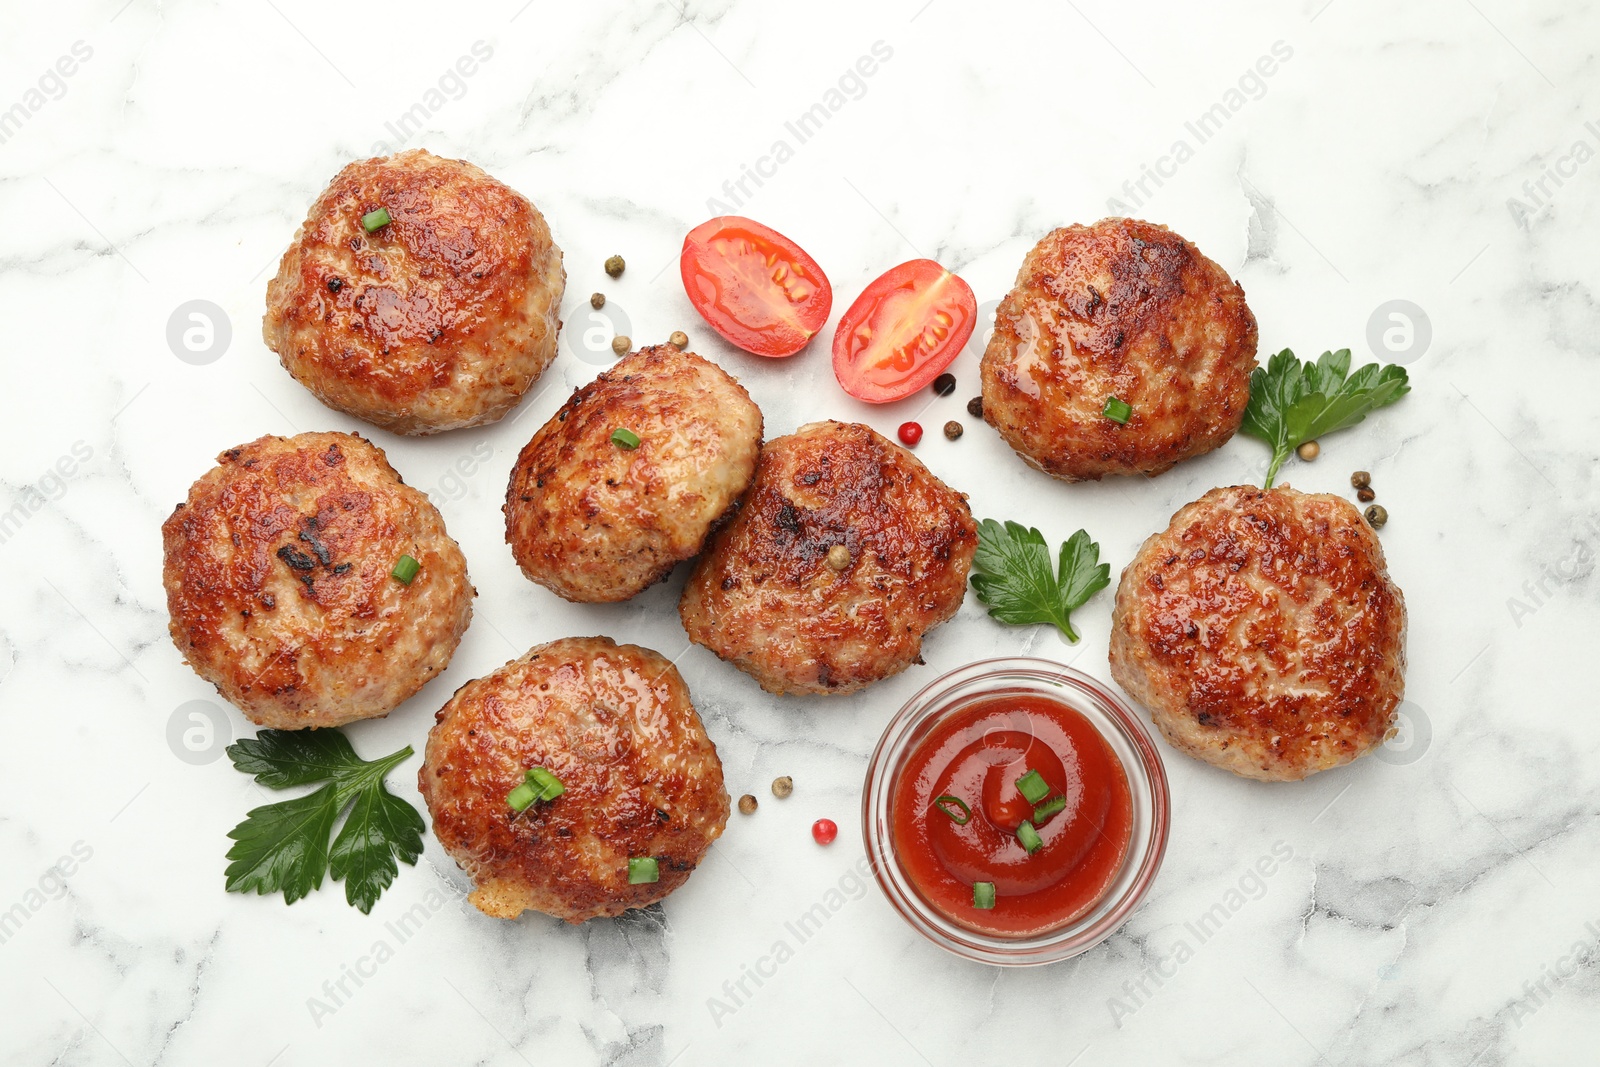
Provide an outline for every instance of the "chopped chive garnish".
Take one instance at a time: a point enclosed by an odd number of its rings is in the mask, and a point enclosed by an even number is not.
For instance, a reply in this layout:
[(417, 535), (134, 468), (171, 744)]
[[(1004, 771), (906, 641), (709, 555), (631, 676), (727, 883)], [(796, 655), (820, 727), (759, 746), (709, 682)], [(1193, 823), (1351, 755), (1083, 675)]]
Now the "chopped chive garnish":
[(613, 443), (624, 449), (630, 450), (635, 449), (641, 444), (641, 438), (633, 432), (625, 428), (615, 428), (612, 433), (610, 439)]
[(659, 867), (657, 859), (653, 857), (643, 857), (641, 858), (630, 858), (628, 862), (628, 878), (629, 884), (640, 884), (653, 883), (659, 881)]
[(1019, 841), (1030, 855), (1035, 852), (1042, 846), (1042, 840), (1031, 821), (1023, 820), (1018, 827), (1017, 836)]
[(1049, 787), (1037, 770), (1030, 770), (1016, 781), (1016, 788), (1030, 804), (1036, 804), (1043, 800), (1050, 792)]
[(538, 800), (551, 800), (564, 794), (566, 790), (562, 782), (552, 773), (541, 767), (534, 767), (525, 772), (526, 783), (538, 790)]
[(411, 583), (420, 570), (420, 564), (415, 558), (408, 554), (403, 554), (394, 566), (391, 572), (392, 577), (407, 585)]
[(539, 793), (537, 789), (526, 781), (511, 789), (506, 798), (507, 804), (514, 810), (521, 813), (538, 801)]
[(976, 882), (973, 886), (973, 904), (976, 909), (994, 909), (996, 896), (994, 883), (989, 882)]
[[(959, 798), (949, 795), (942, 795), (935, 800), (934, 805), (958, 825), (966, 825), (971, 816), (971, 811), (969, 806)], [(960, 814), (956, 813), (958, 807)]]
[(1125, 424), (1131, 416), (1131, 406), (1117, 397), (1113, 396), (1107, 399), (1102, 411), (1103, 416), (1120, 424)]
[(389, 224), (392, 220), (386, 208), (380, 208), (362, 216), (361, 222), (364, 229), (369, 234)]
[(1058, 795), (1035, 806), (1033, 821), (1036, 826), (1042, 823), (1051, 816), (1063, 810), (1067, 804), (1064, 796)]
[(565, 787), (555, 775), (541, 767), (535, 767), (524, 771), (524, 781), (511, 790), (507, 796), (507, 804), (519, 813), (537, 803), (553, 800), (565, 793)]

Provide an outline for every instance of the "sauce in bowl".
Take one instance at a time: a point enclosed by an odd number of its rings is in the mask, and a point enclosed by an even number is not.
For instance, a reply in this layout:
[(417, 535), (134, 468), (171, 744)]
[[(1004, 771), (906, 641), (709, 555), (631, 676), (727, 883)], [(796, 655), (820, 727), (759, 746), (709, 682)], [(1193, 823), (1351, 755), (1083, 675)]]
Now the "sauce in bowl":
[[(1001, 937), (1030, 937), (1070, 924), (1101, 901), (1121, 870), (1131, 840), (1133, 813), (1129, 782), (1121, 762), (1094, 725), (1069, 705), (1040, 694), (1019, 693), (979, 699), (939, 722), (906, 757), (893, 792), (891, 819), (892, 849), (917, 893), (943, 916), (969, 929)], [(992, 902), (983, 886), (993, 886)]]
[(1029, 657), (982, 660), (951, 670), (924, 686), (889, 720), (867, 766), (862, 795), (862, 834), (875, 879), (895, 914), (936, 945), (969, 960), (1001, 967), (1046, 964), (1070, 958), (1100, 943), (1127, 920), (1152, 886), (1164, 854), (1171, 815), (1165, 771), (1151, 734), (1123, 698), (1103, 683), (1066, 665)]

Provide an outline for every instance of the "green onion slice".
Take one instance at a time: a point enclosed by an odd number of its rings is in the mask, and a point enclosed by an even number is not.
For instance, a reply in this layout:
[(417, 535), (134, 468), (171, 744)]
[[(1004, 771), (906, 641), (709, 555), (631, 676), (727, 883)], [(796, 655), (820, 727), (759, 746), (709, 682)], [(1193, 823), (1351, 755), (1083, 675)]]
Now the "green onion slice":
[(420, 563), (408, 553), (401, 556), (394, 566), (391, 572), (392, 577), (407, 585), (411, 583), (420, 570)]
[(611, 442), (626, 450), (637, 449), (641, 443), (641, 438), (633, 432), (625, 428), (615, 428), (610, 437)]
[[(966, 825), (971, 817), (971, 809), (965, 802), (958, 798), (950, 795), (943, 795), (935, 799), (934, 805), (958, 825)], [(959, 809), (960, 815), (956, 812), (955, 808)]]
[(389, 224), (392, 220), (386, 208), (380, 208), (362, 216), (361, 222), (364, 229), (369, 234)]
[(1031, 821), (1023, 820), (1018, 827), (1017, 834), (1018, 839), (1029, 854), (1036, 852), (1043, 844), (1042, 840)]
[(1036, 770), (1030, 770), (1017, 780), (1016, 785), (1017, 789), (1030, 804), (1038, 804), (1051, 792), (1048, 785)]
[(1051, 816), (1063, 810), (1066, 805), (1066, 797), (1058, 795), (1035, 806), (1033, 821), (1036, 826), (1041, 824)]
[(535, 767), (524, 771), (524, 781), (512, 789), (507, 796), (507, 804), (520, 813), (535, 804), (552, 800), (564, 794), (566, 790), (563, 784), (554, 774), (541, 767)]
[(639, 858), (630, 858), (628, 862), (628, 884), (639, 884), (654, 883), (659, 880), (659, 865), (657, 859), (653, 857), (643, 857)]
[(994, 883), (989, 882), (976, 882), (973, 886), (973, 904), (975, 908), (986, 910), (994, 908), (996, 896)]
[(525, 811), (540, 799), (537, 789), (527, 782), (523, 782), (512, 789), (507, 795), (506, 800), (508, 805), (517, 812)]
[(1113, 395), (1107, 399), (1102, 411), (1103, 416), (1120, 424), (1126, 424), (1131, 416), (1132, 410), (1130, 405)]
[(552, 773), (541, 767), (534, 767), (525, 772), (525, 782), (538, 792), (538, 799), (542, 801), (555, 799), (565, 793), (564, 784)]

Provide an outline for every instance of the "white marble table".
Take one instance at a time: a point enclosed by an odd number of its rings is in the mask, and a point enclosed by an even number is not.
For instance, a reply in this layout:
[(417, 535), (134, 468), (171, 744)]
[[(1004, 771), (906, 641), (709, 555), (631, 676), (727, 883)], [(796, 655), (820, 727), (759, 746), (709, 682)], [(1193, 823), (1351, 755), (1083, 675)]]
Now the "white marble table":
[[(366, 4), (346, 15), (304, 0), (11, 4), (0, 44), (0, 300), (8, 383), (1, 393), (0, 748), (0, 1059), (9, 1064), (919, 1064), (1590, 1064), (1600, 1017), (1596, 825), (1600, 732), (1583, 676), (1594, 655), (1600, 299), (1596, 291), (1600, 12), (1576, 2), (1031, 3), (1000, 13), (950, 0), (806, 4)], [(499, 501), (516, 449), (604, 360), (572, 345), (503, 424), (426, 441), (394, 438), (324, 408), (286, 375), (258, 338), (265, 283), (307, 204), (344, 162), (404, 144), (471, 159), (536, 200), (567, 253), (569, 336), (589, 329), (587, 293), (604, 287), (640, 342), (680, 329), (748, 385), (775, 436), (819, 416), (864, 420), (886, 432), (916, 414), (931, 430), (917, 454), (987, 515), (1021, 518), (1058, 539), (1084, 525), (1119, 570), (1140, 540), (1209, 487), (1259, 478), (1266, 449), (1247, 438), (1153, 480), (1066, 487), (1028, 470), (963, 410), (976, 385), (976, 345), (957, 362), (958, 394), (869, 409), (839, 392), (822, 345), (786, 363), (748, 358), (714, 339), (688, 306), (674, 264), (683, 233), (710, 214), (734, 207), (798, 238), (831, 272), (839, 312), (868, 278), (913, 255), (937, 257), (996, 300), (1031, 243), (1053, 226), (1126, 211), (1172, 225), (1236, 275), (1261, 323), (1262, 352), (1348, 346), (1368, 361), (1391, 300), (1413, 304), (1412, 395), (1285, 472), (1297, 488), (1346, 492), (1350, 470), (1368, 468), (1391, 517), (1382, 541), (1410, 607), (1408, 744), (1299, 785), (1250, 784), (1166, 751), (1175, 799), (1172, 844), (1151, 898), (1118, 935), (1074, 962), (1007, 972), (964, 963), (921, 941), (860, 876), (859, 789), (866, 757), (892, 710), (939, 671), (982, 656), (1055, 656), (1105, 679), (1109, 593), (1082, 609), (1083, 643), (992, 623), (973, 600), (928, 642), (926, 665), (850, 699), (774, 699), (682, 636), (673, 582), (619, 607), (572, 607), (521, 579), (502, 540)], [(556, 635), (603, 633), (676, 655), (725, 762), (730, 791), (764, 798), (755, 818), (737, 816), (688, 885), (657, 910), (573, 929), (535, 915), (510, 924), (477, 915), (435, 841), (365, 918), (328, 890), (296, 905), (222, 892), (224, 834), (260, 796), (219, 754), (247, 724), (182, 664), (167, 637), (158, 525), (219, 450), (261, 435), (316, 429), (366, 431), (440, 506), (480, 589), (475, 621), (449, 671), (390, 717), (349, 731), (368, 754), (420, 742), (455, 686)], [(203, 363), (168, 346), (169, 318), (195, 299), (220, 307), (232, 329)], [(198, 753), (171, 739), (193, 700), (212, 706), (220, 730)], [(813, 846), (807, 827), (825, 814), (842, 827), (831, 849)], [(829, 918), (802, 940), (787, 925), (821, 902)], [(600, 272), (613, 251), (631, 264), (618, 284)], [(779, 773), (797, 782), (786, 803), (765, 791)], [(413, 800), (415, 757), (392, 780)], [(969, 423), (958, 443), (937, 432), (948, 417)]]

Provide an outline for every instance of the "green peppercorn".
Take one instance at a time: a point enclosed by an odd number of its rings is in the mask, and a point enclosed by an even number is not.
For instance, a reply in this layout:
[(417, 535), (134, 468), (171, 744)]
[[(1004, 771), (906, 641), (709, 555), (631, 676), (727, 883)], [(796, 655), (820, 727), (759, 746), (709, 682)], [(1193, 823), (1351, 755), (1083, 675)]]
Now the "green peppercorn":
[(605, 262), (604, 268), (606, 273), (613, 278), (619, 277), (625, 271), (625, 260), (619, 255), (612, 255)]
[(1364, 515), (1368, 523), (1375, 529), (1381, 528), (1386, 524), (1388, 517), (1386, 509), (1382, 505), (1373, 504), (1365, 510)]

